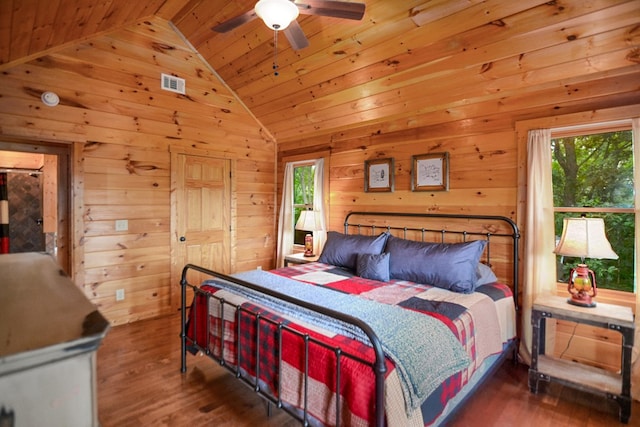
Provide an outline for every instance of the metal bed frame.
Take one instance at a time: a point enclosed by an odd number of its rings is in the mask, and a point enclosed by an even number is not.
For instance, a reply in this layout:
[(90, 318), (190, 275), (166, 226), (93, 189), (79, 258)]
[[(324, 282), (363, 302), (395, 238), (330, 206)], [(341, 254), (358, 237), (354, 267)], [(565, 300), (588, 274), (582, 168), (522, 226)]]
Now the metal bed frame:
[[(340, 365), (343, 358), (350, 358), (371, 367), (375, 376), (375, 426), (381, 427), (385, 425), (384, 378), (387, 371), (384, 353), (380, 341), (369, 325), (357, 318), (300, 300), (291, 297), (234, 277), (188, 263), (183, 269), (181, 279), (181, 373), (186, 372), (186, 351), (201, 352), (207, 355), (231, 372), (267, 401), (269, 412), (272, 404), (288, 413), (305, 426), (309, 425), (308, 408), (308, 386), (309, 344), (313, 343), (329, 349), (336, 355), (336, 384), (340, 384)], [(198, 285), (188, 284), (187, 277), (189, 269), (254, 290), (355, 326), (361, 329), (368, 338), (375, 354), (375, 363), (366, 361), (357, 355), (349, 353), (338, 347), (332, 347), (281, 323), (269, 319), (200, 289)], [(360, 235), (363, 229), (369, 230), (370, 234), (375, 234), (377, 230), (393, 232), (401, 232), (404, 238), (411, 231), (420, 233), (423, 241), (429, 233), (441, 234), (441, 243), (447, 234), (462, 235), (463, 241), (472, 236), (481, 237), (487, 240), (486, 259), (490, 262), (490, 251), (491, 237), (511, 238), (513, 243), (513, 296), (517, 314), (518, 309), (518, 258), (519, 232), (515, 223), (509, 218), (501, 216), (424, 213), (351, 212), (346, 216), (344, 224), (344, 233), (348, 234), (352, 228)], [(220, 355), (214, 355), (210, 350), (210, 322), (207, 321), (206, 346), (198, 345), (198, 331), (197, 310), (192, 309), (190, 315), (193, 322), (193, 339), (187, 335), (187, 289), (193, 290), (193, 302), (199, 297), (206, 299), (206, 308), (210, 306), (210, 300), (214, 299), (220, 308), (220, 318), (224, 319), (225, 310), (232, 310), (238, 320), (241, 314), (252, 316), (257, 325), (256, 329), (254, 354), (256, 362), (254, 366), (255, 377), (243, 373), (241, 369), (240, 322), (236, 320), (236, 365), (229, 365), (225, 360), (222, 330), (225, 322), (220, 322), (219, 344)], [(278, 362), (277, 376), (280, 377), (282, 366), (282, 338), (285, 331), (303, 340), (305, 346), (304, 353), (303, 410), (293, 408), (280, 399), (279, 383), (276, 395), (267, 390), (259, 384), (260, 372), (260, 322), (268, 323), (278, 329)], [(427, 228), (401, 227), (386, 225), (351, 223), (350, 219), (354, 216), (389, 218), (450, 219), (499, 221), (508, 225), (511, 233), (498, 233)], [(340, 393), (336, 393), (336, 426), (340, 426)], [(501, 361), (496, 363), (496, 368), (510, 351), (507, 347), (501, 357)], [(516, 342), (511, 342), (510, 346), (515, 354), (517, 347)]]

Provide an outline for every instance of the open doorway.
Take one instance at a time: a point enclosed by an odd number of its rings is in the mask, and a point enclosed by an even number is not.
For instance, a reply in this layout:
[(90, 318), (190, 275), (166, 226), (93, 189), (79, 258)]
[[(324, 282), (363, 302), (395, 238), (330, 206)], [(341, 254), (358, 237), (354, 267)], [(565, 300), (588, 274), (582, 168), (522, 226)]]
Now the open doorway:
[(9, 253), (44, 251), (52, 254), (67, 274), (71, 275), (71, 237), (70, 220), (71, 216), (70, 187), (70, 161), (71, 145), (50, 143), (38, 141), (10, 141), (2, 140), (0, 144), (0, 171), (6, 178), (10, 221), (8, 227)]

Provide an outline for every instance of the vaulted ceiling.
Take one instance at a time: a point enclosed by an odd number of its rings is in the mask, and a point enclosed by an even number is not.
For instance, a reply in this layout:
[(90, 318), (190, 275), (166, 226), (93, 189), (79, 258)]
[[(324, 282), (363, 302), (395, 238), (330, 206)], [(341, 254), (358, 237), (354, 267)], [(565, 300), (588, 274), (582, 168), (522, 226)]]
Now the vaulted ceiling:
[[(640, 2), (636, 0), (399, 0), (357, 0), (367, 4), (363, 20), (351, 21), (323, 16), (300, 15), (298, 21), (310, 44), (302, 50), (293, 50), (285, 37), (279, 36), (274, 50), (274, 34), (258, 18), (224, 34), (211, 31), (213, 26), (252, 9), (256, 0), (1, 0), (0, 5), (0, 71), (148, 20), (169, 20), (279, 143), (326, 141), (347, 133), (354, 136), (410, 129), (444, 123), (456, 123), (461, 128), (491, 121), (508, 121), (640, 102)], [(274, 59), (278, 66), (278, 76), (273, 72)]]

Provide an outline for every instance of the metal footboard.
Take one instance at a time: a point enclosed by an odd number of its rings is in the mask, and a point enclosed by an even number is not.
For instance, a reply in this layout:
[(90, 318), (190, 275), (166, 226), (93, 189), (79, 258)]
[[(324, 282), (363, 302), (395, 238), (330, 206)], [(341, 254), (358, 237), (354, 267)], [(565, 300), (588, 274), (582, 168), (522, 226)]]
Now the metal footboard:
[[(181, 280), (181, 372), (186, 372), (186, 352), (190, 349), (204, 353), (230, 371), (261, 396), (269, 402), (284, 410), (305, 425), (309, 425), (308, 403), (309, 395), (308, 385), (309, 381), (309, 346), (312, 344), (321, 346), (333, 352), (336, 357), (335, 376), (336, 392), (336, 426), (340, 426), (341, 402), (339, 385), (341, 381), (340, 375), (342, 359), (348, 358), (368, 366), (372, 369), (375, 376), (375, 426), (384, 427), (384, 382), (387, 369), (384, 355), (381, 344), (372, 329), (364, 322), (354, 317), (303, 301), (291, 297), (230, 276), (209, 270), (189, 263), (183, 268)], [(274, 321), (202, 290), (197, 286), (188, 283), (186, 278), (189, 270), (193, 270), (258, 291), (279, 299), (339, 320), (360, 328), (366, 335), (375, 354), (375, 363), (367, 361), (357, 355), (329, 345), (282, 323)], [(282, 337), (287, 333), (304, 341), (304, 368), (303, 372), (302, 411), (282, 401), (279, 381), (276, 395), (260, 385), (260, 321), (276, 328), (278, 353), (277, 360), (277, 378), (281, 378), (282, 368)], [(206, 315), (208, 319), (211, 298), (215, 300), (214, 304), (219, 304), (220, 328), (224, 328), (224, 310), (233, 310), (237, 328), (235, 336), (236, 352), (235, 365), (227, 363), (225, 359), (223, 330), (218, 331), (220, 355), (211, 352), (210, 322), (206, 320), (206, 344), (198, 343), (198, 328), (201, 321), (197, 320), (198, 312), (195, 308), (195, 302), (200, 297), (206, 300)], [(254, 376), (244, 374), (241, 369), (240, 315), (251, 316), (256, 325), (254, 348), (255, 354)], [(187, 334), (187, 296), (188, 288), (194, 292), (193, 306), (189, 315), (193, 323), (192, 338)]]

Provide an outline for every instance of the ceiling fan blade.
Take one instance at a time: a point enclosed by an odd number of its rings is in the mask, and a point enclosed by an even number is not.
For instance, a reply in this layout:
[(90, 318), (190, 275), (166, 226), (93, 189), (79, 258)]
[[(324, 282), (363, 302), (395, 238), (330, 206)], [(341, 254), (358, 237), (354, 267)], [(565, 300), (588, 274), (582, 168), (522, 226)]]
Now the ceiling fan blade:
[(366, 6), (364, 3), (356, 3), (340, 1), (326, 0), (305, 0), (304, 3), (296, 3), (301, 14), (328, 16), (346, 19), (359, 20), (363, 18)]
[(304, 33), (302, 29), (296, 20), (293, 20), (289, 25), (283, 32), (286, 37), (294, 50), (299, 50), (304, 48), (308, 46), (309, 42)]
[(230, 31), (238, 27), (243, 24), (247, 23), (257, 18), (257, 15), (253, 9), (250, 11), (221, 23), (216, 26), (212, 27), (212, 30), (219, 33), (225, 33)]

